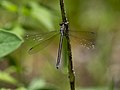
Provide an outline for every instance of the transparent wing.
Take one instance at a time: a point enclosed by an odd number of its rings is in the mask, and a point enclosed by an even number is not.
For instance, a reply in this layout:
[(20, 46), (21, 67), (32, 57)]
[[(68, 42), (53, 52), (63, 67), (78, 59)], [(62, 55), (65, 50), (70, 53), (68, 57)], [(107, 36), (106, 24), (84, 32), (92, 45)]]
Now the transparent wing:
[(32, 43), (32, 47), (30, 48), (28, 52), (31, 54), (37, 53), (38, 52), (44, 48), (48, 45), (49, 45), (50, 41), (51, 43), (52, 41), (59, 33), (58, 31), (50, 31), (52, 32), (45, 33), (41, 34), (43, 33), (32, 35), (27, 35), (26, 37), (28, 41)]
[(73, 39), (79, 44), (85, 47), (90, 48), (94, 48), (94, 47), (96, 40), (96, 33), (95, 32), (85, 31), (70, 31), (70, 38)]

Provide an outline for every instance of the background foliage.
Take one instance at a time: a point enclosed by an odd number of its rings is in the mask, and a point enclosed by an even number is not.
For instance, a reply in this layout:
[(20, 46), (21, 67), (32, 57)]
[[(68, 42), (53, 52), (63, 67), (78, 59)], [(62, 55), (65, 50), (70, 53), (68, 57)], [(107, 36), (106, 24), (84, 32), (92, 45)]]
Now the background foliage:
[[(4, 0), (0, 0), (0, 29), (1, 27), (0, 34), (0, 86), (1, 90), (10, 90), (8, 89), (15, 90), (69, 90), (69, 85), (67, 77), (67, 72), (65, 67), (60, 67), (62, 68), (56, 71), (55, 65), (57, 53), (58, 43), (57, 39), (42, 51), (38, 53), (31, 55), (28, 54), (29, 47), (32, 47), (32, 43), (25, 39), (26, 34), (31, 34), (47, 32), (54, 30), (59, 30), (59, 23), (61, 22), (61, 18), (59, 6), (59, 0)], [(89, 50), (82, 47), (77, 43), (73, 41), (73, 47), (72, 45), (73, 52), (73, 56), (74, 64), (76, 75), (76, 90), (109, 90), (115, 88), (119, 88), (120, 76), (119, 78), (120, 73), (120, 69), (119, 67), (120, 63), (119, 59), (120, 47), (119, 39), (120, 39), (119, 25), (120, 21), (120, 1), (118, 0), (65, 0), (65, 5), (66, 11), (70, 26), (70, 29), (83, 31), (85, 30), (90, 31), (94, 31), (97, 33), (96, 44), (95, 49)]]

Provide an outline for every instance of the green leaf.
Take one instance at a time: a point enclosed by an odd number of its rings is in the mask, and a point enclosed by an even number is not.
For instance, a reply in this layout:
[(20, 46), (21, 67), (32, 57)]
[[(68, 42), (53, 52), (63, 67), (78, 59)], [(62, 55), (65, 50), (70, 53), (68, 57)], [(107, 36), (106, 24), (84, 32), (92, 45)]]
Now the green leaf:
[(13, 84), (17, 84), (17, 80), (10, 75), (9, 73), (0, 71), (0, 81), (2, 81)]
[(25, 32), (21, 25), (20, 24), (16, 24), (13, 28), (12, 31), (13, 33), (19, 36), (23, 36)]
[(8, 10), (12, 12), (17, 12), (18, 8), (16, 5), (10, 2), (3, 0), (1, 3), (2, 6)]
[(58, 90), (57, 87), (56, 87), (53, 85), (46, 83), (43, 79), (37, 78), (39, 79), (34, 79), (30, 84), (28, 88), (28, 90)]
[(30, 83), (29, 90), (36, 90), (42, 88), (46, 85), (45, 81), (40, 79), (36, 79), (34, 80)]
[(52, 14), (49, 10), (42, 6), (41, 6), (34, 2), (32, 2), (30, 3), (32, 10), (31, 11), (31, 15), (35, 18), (41, 22), (41, 24), (42, 24), (49, 30), (53, 30), (54, 28), (53, 29), (52, 18)]
[(15, 50), (22, 44), (23, 40), (21, 39), (16, 35), (8, 31), (2, 30), (0, 28), (0, 58), (5, 56), (9, 54), (10, 53)]

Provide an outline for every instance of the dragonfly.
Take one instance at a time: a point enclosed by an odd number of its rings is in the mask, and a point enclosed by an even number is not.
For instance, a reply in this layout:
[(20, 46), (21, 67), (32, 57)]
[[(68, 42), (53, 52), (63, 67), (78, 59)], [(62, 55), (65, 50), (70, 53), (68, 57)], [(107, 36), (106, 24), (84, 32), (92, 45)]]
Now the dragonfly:
[(44, 48), (51, 43), (51, 39), (52, 41), (56, 36), (60, 35), (60, 39), (59, 43), (58, 54), (57, 58), (56, 67), (57, 69), (60, 65), (61, 60), (61, 56), (62, 50), (63, 40), (66, 39), (66, 35), (70, 34), (69, 35), (70, 37), (74, 37), (74, 38), (79, 40), (80, 44), (81, 45), (82, 45), (88, 48), (94, 48), (95, 42), (96, 34), (95, 32), (85, 31), (71, 31), (71, 29), (69, 33), (66, 32), (65, 28), (65, 24), (60, 24), (60, 30), (58, 31), (52, 31), (45, 33), (41, 34), (27, 35), (26, 37), (27, 39), (31, 39), (37, 43), (31, 47), (28, 52), (31, 54), (37, 53), (38, 52)]

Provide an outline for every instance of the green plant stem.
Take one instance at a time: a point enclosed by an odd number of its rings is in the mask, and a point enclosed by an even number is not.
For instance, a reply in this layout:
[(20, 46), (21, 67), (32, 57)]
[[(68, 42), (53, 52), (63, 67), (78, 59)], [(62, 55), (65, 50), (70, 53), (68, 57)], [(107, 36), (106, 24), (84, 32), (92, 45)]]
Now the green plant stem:
[(74, 73), (75, 75), (73, 67), (72, 56), (71, 47), (69, 35), (69, 28), (68, 21), (67, 20), (65, 11), (64, 6), (64, 0), (60, 0), (60, 6), (62, 18), (62, 24), (66, 25), (65, 26), (66, 33), (67, 47), (68, 61), (68, 73), (70, 86), (71, 90), (75, 90), (75, 76)]

